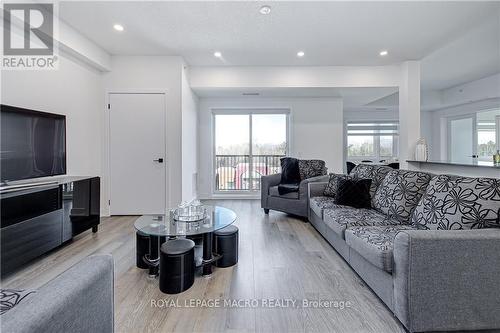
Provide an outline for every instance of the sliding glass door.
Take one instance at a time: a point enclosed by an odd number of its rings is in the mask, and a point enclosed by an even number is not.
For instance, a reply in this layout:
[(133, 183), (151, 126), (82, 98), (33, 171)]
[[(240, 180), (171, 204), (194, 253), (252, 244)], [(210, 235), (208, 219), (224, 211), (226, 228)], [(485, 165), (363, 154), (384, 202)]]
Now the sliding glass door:
[(288, 149), (288, 112), (276, 110), (239, 110), (233, 111), (223, 110), (214, 113), (214, 159), (215, 163), (214, 174), (215, 192), (251, 192), (260, 190), (260, 177), (280, 172), (280, 158), (287, 155)]
[(470, 161), (473, 157), (480, 161), (491, 162), (493, 156), (500, 147), (500, 108), (479, 111), (474, 113), (448, 118), (448, 142), (447, 146), (448, 158), (455, 162)]
[(248, 189), (248, 184), (243, 184), (241, 179), (237, 179), (238, 170), (249, 169), (250, 161), (250, 119), (248, 115), (222, 115), (215, 114), (215, 177), (216, 191), (224, 191)]

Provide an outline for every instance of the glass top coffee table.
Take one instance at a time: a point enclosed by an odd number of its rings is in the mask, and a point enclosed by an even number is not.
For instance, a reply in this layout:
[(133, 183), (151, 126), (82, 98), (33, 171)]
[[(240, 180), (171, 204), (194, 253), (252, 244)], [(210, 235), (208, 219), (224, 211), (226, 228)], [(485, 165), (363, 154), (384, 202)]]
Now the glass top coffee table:
[(134, 226), (136, 230), (150, 237), (150, 248), (149, 255), (145, 255), (143, 259), (150, 267), (149, 272), (150, 276), (158, 276), (159, 254), (161, 243), (165, 241), (167, 237), (171, 239), (178, 237), (203, 235), (203, 259), (202, 263), (203, 269), (203, 275), (210, 275), (212, 271), (211, 263), (218, 258), (212, 252), (212, 238), (213, 232), (228, 226), (236, 220), (236, 214), (231, 210), (223, 207), (215, 206), (205, 206), (207, 211), (206, 217), (202, 220), (190, 222), (186, 222), (174, 220), (170, 215), (145, 215), (140, 217), (135, 221)]

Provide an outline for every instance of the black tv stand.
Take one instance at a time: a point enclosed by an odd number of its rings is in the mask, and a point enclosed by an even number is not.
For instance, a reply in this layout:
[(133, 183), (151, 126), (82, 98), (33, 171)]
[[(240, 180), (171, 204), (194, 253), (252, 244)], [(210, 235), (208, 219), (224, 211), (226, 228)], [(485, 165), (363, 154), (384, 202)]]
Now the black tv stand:
[(39, 182), (2, 186), (0, 195), (1, 213), (0, 223), (1, 227), (1, 275), (11, 272), (31, 260), (69, 241), (75, 236), (91, 228), (93, 232), (97, 232), (100, 221), (100, 177), (72, 177), (64, 176)]
[(56, 180), (52, 181), (48, 181), (28, 182), (18, 183), (12, 184), (8, 182), (3, 181), (1, 187), (0, 185), (0, 189), (1, 193), (5, 193), (14, 191), (16, 190), (33, 188), (51, 185), (60, 183)]

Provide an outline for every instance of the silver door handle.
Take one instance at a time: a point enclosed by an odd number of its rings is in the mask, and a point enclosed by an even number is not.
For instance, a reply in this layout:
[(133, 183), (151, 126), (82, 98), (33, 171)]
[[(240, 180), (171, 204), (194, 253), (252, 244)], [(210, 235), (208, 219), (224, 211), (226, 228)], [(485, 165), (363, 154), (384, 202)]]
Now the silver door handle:
[(164, 159), (163, 161), (163, 158), (160, 158), (152, 160), (155, 162), (162, 163), (163, 163)]

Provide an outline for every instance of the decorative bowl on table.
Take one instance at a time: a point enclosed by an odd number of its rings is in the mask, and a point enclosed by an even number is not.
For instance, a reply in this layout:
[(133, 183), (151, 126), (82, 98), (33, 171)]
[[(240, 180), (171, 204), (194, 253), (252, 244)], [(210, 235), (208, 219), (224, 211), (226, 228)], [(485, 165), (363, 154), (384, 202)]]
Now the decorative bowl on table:
[(174, 220), (184, 222), (193, 222), (202, 220), (206, 217), (207, 213), (206, 214), (206, 209), (203, 205), (199, 204), (192, 204), (188, 205), (181, 205), (172, 211), (172, 216)]

